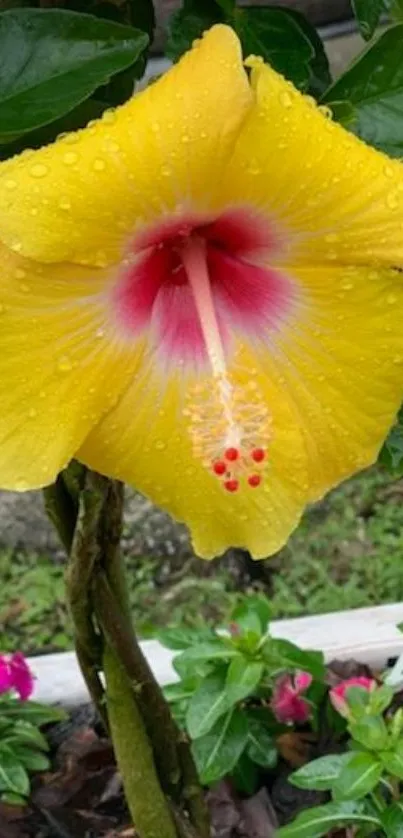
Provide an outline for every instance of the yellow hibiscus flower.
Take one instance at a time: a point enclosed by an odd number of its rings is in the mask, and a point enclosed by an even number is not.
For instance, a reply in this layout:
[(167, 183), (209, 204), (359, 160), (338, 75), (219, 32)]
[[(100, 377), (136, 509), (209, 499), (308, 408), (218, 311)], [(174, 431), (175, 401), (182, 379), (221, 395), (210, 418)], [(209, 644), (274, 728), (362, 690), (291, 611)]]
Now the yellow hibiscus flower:
[(196, 553), (209, 558), (232, 546), (246, 547), (256, 558), (278, 551), (298, 521), (305, 506), (343, 478), (373, 462), (400, 404), (403, 391), (403, 280), (403, 166), (371, 148), (332, 122), (328, 115), (258, 58), (250, 58), (244, 70), (239, 41), (230, 28), (216, 25), (161, 79), (101, 120), (42, 149), (25, 153), (0, 164), (0, 486), (21, 491), (47, 485), (73, 456), (102, 473), (127, 481), (191, 527)]

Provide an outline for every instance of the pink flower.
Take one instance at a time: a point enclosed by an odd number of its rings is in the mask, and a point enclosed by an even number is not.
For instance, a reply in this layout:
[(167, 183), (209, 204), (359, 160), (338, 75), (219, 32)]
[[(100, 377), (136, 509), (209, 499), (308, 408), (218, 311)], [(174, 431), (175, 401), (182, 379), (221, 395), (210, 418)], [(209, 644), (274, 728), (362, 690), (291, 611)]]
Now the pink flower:
[(21, 700), (27, 700), (33, 692), (34, 684), (34, 679), (31, 671), (28, 666), (25, 658), (21, 652), (16, 652), (11, 657), (9, 663), (12, 679), (12, 685), (14, 689), (18, 694)]
[(8, 661), (4, 655), (0, 655), (0, 694), (4, 693), (12, 689), (12, 678), (10, 669)]
[(330, 690), (329, 695), (331, 702), (333, 706), (339, 714), (347, 718), (349, 714), (348, 704), (346, 698), (346, 691), (352, 687), (358, 687), (368, 691), (372, 691), (376, 688), (377, 684), (374, 679), (364, 676), (357, 676), (346, 679)]
[(34, 684), (34, 678), (28, 666), (25, 658), (21, 652), (17, 652), (8, 658), (4, 655), (0, 655), (0, 694), (10, 691), (15, 691), (21, 700), (27, 700), (32, 693)]
[(312, 676), (306, 672), (299, 672), (293, 677), (289, 675), (281, 676), (277, 681), (274, 687), (271, 703), (272, 710), (278, 721), (285, 723), (303, 723), (307, 721), (310, 715), (310, 706), (306, 699), (300, 696), (308, 689), (312, 681)]

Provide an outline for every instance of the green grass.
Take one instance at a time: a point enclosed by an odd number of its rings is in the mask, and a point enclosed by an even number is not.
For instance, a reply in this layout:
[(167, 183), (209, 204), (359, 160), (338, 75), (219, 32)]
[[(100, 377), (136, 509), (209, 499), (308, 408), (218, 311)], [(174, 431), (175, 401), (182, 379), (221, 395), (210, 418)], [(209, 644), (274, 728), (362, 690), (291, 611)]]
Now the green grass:
[[(309, 512), (285, 549), (269, 563), (264, 563), (264, 581), (255, 584), (263, 585), (272, 600), (274, 617), (296, 616), (403, 600), (403, 482), (394, 482), (382, 471), (373, 469), (353, 479), (332, 493), (325, 502)], [(0, 649), (22, 648), (26, 653), (69, 648), (71, 644), (71, 628), (64, 602), (63, 567), (46, 558), (17, 551), (0, 554), (0, 578), (4, 581), (0, 591)], [(226, 564), (219, 561), (208, 566), (197, 560), (189, 560), (179, 572), (175, 562), (175, 570), (161, 581), (161, 560), (127, 558), (128, 576), (133, 614), (144, 635), (155, 626), (182, 623), (190, 625), (222, 620), (241, 594)]]

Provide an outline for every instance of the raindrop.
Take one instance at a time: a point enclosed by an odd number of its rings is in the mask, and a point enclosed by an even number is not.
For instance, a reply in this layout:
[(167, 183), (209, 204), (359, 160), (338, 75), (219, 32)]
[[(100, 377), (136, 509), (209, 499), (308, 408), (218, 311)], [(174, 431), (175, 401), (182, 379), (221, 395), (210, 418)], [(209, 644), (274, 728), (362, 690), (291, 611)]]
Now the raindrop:
[(160, 440), (157, 440), (155, 444), (155, 448), (158, 450), (163, 450), (166, 448), (166, 444), (164, 441)]
[(190, 139), (189, 135), (185, 134), (184, 133), (181, 137), (181, 141), (185, 144), (189, 143)]
[(30, 408), (28, 412), (28, 416), (31, 418), (35, 418), (37, 416), (37, 412), (35, 408)]
[(104, 160), (103, 160), (99, 158), (94, 161), (93, 167), (95, 171), (102, 171), (104, 170), (106, 165)]
[(386, 177), (393, 177), (394, 172), (392, 167), (390, 165), (386, 165), (384, 168), (384, 173)]
[(71, 204), (68, 198), (61, 198), (58, 205), (60, 209), (67, 211), (68, 210), (71, 208)]
[(15, 189), (17, 187), (17, 183), (16, 181), (11, 179), (7, 179), (5, 182), (5, 185), (6, 189), (10, 190), (10, 191)]
[(30, 169), (30, 173), (33, 177), (38, 178), (39, 178), (43, 177), (47, 175), (49, 170), (47, 166), (43, 164), (34, 164)]
[(387, 196), (386, 203), (387, 201), (387, 206), (391, 209), (396, 209), (399, 205), (399, 200), (396, 194), (395, 193), (391, 193)]
[(293, 103), (293, 100), (291, 95), (287, 92), (282, 92), (280, 95), (280, 102), (283, 107), (287, 108), (291, 108)]
[(60, 358), (57, 363), (57, 367), (60, 372), (67, 372), (71, 371), (72, 367), (72, 363), (70, 359), (65, 355)]
[(75, 152), (69, 151), (64, 154), (63, 158), (63, 162), (67, 165), (72, 165), (77, 162), (78, 158), (78, 154)]

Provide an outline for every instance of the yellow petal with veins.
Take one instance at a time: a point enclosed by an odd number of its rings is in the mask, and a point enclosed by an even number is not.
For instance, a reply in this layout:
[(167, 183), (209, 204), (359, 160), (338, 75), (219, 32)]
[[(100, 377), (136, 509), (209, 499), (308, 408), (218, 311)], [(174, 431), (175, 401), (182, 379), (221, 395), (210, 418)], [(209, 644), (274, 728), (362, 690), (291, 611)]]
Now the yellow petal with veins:
[(160, 219), (186, 208), (200, 210), (208, 208), (213, 194), (219, 187), (222, 170), (253, 98), (243, 66), (239, 41), (230, 28), (218, 25), (212, 29), (166, 75), (113, 112), (107, 112), (101, 120), (40, 150), (13, 158), (0, 165), (0, 239), (18, 253), (47, 262), (66, 260), (103, 266), (119, 260), (133, 235), (142, 224)]
[(335, 123), (318, 108), (313, 100), (303, 95), (281, 76), (257, 59), (249, 59), (252, 68), (252, 83), (258, 99), (245, 124), (227, 168), (219, 200), (219, 206), (239, 202), (249, 203), (265, 211), (277, 229), (285, 235), (285, 247), (292, 253), (289, 259), (321, 264), (327, 261), (349, 264), (370, 264), (389, 267), (403, 265), (403, 165), (370, 147)]
[(15, 255), (0, 245), (0, 406), (0, 484), (2, 488), (21, 490), (37, 488), (50, 483), (74, 455), (88, 432), (107, 410), (111, 409), (135, 372), (140, 348), (131, 346), (131, 353), (120, 347), (114, 332), (110, 330), (107, 289), (110, 277), (104, 271), (65, 265), (43, 266)]

